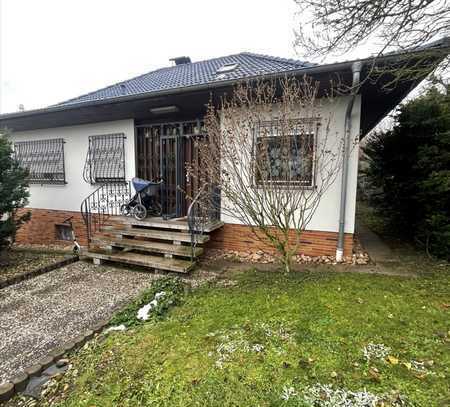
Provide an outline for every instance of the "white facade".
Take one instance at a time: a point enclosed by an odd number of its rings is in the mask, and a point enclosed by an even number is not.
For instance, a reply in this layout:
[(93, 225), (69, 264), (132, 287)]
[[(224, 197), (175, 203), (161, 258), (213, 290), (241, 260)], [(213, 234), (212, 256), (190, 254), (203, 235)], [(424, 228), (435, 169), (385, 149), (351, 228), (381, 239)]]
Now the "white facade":
[[(72, 211), (79, 211), (81, 202), (99, 186), (91, 185), (84, 181), (83, 173), (88, 145), (89, 136), (118, 133), (124, 133), (126, 137), (125, 144), (125, 169), (126, 179), (130, 180), (135, 174), (135, 153), (134, 120), (125, 120), (97, 123), (93, 124), (18, 132), (13, 133), (10, 138), (12, 142), (59, 138), (64, 139), (66, 185), (42, 185), (34, 184), (30, 185), (30, 208)], [(323, 196), (311, 222), (307, 226), (308, 230), (338, 232), (341, 183), (340, 173), (335, 182)], [(335, 98), (332, 103), (326, 101), (320, 108), (321, 117), (330, 119), (330, 130), (327, 137), (331, 138), (344, 137), (345, 127), (345, 114), (350, 96)], [(358, 163), (358, 146), (354, 145), (351, 150), (348, 166), (348, 182), (345, 232), (350, 233), (354, 232)], [(354, 105), (351, 120), (351, 140), (357, 140), (360, 132), (361, 99), (358, 95)], [(235, 218), (231, 218), (223, 215), (222, 220), (227, 223), (238, 223)]]
[(67, 185), (30, 184), (30, 192), (29, 207), (39, 209), (49, 209), (71, 211), (80, 211), (81, 202), (99, 186), (84, 182), (83, 173), (88, 146), (89, 136), (118, 133), (122, 133), (126, 136), (125, 143), (125, 172), (127, 180), (131, 179), (135, 173), (134, 121), (131, 119), (118, 121), (97, 123), (93, 124), (18, 132), (13, 133), (10, 137), (12, 142), (60, 138), (64, 138), (65, 172)]
[[(320, 115), (322, 123), (322, 128), (329, 119), (329, 131), (324, 134), (324, 128), (318, 135), (318, 143), (322, 142), (336, 152), (345, 135), (345, 113), (352, 96), (335, 97), (331, 100), (325, 99), (320, 101), (314, 109), (314, 113), (310, 111), (306, 113), (299, 109), (298, 118)], [(351, 118), (350, 153), (348, 165), (348, 175), (346, 211), (345, 233), (354, 233), (358, 166), (358, 144), (360, 129), (361, 105), (361, 97), (357, 95), (353, 108)], [(341, 165), (335, 181), (327, 190), (322, 197), (314, 214), (306, 229), (318, 231), (338, 232), (339, 226), (340, 197), (341, 191), (342, 169)], [(246, 135), (240, 139), (241, 151), (245, 151), (240, 158), (240, 162), (249, 162), (253, 157), (251, 136)], [(242, 224), (237, 217), (222, 214), (222, 220), (226, 223)], [(232, 212), (233, 205), (222, 198), (223, 205), (227, 208), (226, 212)], [(252, 180), (247, 180), (247, 188), (251, 188)], [(271, 112), (272, 118), (276, 116), (276, 112)], [(243, 178), (249, 175), (244, 175)]]

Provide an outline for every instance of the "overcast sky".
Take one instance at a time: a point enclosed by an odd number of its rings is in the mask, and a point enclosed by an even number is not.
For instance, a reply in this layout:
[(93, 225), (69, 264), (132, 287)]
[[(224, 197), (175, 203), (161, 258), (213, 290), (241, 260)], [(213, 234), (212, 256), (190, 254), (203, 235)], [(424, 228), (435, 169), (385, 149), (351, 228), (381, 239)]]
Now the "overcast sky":
[(194, 61), (246, 51), (286, 57), (296, 57), (293, 46), (295, 5), (292, 0), (164, 0), (1, 0), (1, 109), (3, 113), (17, 110), (20, 103), (28, 110), (52, 104), (164, 66), (170, 66), (169, 58), (187, 54)]
[(42, 107), (68, 99), (164, 66), (170, 66), (169, 58), (185, 55), (196, 61), (247, 51), (291, 58), (297, 58), (293, 45), (295, 23), (299, 21), (294, 0), (164, 0), (0, 0), (0, 86), (0, 113), (16, 111), (21, 103), (27, 110)]

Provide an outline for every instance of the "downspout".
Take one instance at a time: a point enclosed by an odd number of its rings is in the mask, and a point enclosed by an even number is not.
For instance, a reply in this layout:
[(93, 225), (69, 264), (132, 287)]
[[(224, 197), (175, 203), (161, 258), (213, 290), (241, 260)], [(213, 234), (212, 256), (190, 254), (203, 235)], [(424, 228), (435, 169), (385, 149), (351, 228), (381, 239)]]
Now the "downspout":
[(362, 62), (358, 61), (353, 63), (351, 68), (353, 75), (351, 98), (346, 109), (344, 129), (345, 127), (344, 136), (343, 155), (342, 172), (341, 189), (340, 206), (339, 221), (338, 242), (336, 252), (336, 261), (341, 263), (343, 259), (344, 249), (345, 225), (347, 195), (348, 173), (348, 168), (351, 140), (351, 116), (356, 96), (359, 90), (360, 80), (360, 74), (362, 67)]

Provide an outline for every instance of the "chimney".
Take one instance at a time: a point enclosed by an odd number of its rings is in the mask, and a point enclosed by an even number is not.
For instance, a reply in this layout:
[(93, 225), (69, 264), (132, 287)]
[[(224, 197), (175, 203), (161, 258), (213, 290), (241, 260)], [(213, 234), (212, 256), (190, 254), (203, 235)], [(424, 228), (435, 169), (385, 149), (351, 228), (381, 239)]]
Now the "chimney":
[(178, 57), (172, 58), (169, 60), (174, 62), (176, 66), (180, 65), (189, 64), (191, 63), (191, 61), (190, 57), (186, 56), (180, 56), (182, 57)]

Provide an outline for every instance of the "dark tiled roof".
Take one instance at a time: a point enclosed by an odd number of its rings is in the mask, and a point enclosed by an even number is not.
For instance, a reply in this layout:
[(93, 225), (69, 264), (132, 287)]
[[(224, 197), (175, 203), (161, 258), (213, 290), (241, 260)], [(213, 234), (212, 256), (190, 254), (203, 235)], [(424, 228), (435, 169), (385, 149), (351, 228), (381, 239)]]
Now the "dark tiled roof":
[[(262, 75), (287, 72), (303, 68), (314, 66), (314, 64), (291, 59), (287, 59), (245, 52), (238, 54), (202, 61), (159, 69), (90, 93), (60, 103), (56, 106), (61, 106), (127, 96), (193, 86), (217, 83), (221, 81), (236, 80)], [(238, 63), (237, 69), (219, 76), (216, 71), (224, 65)]]

